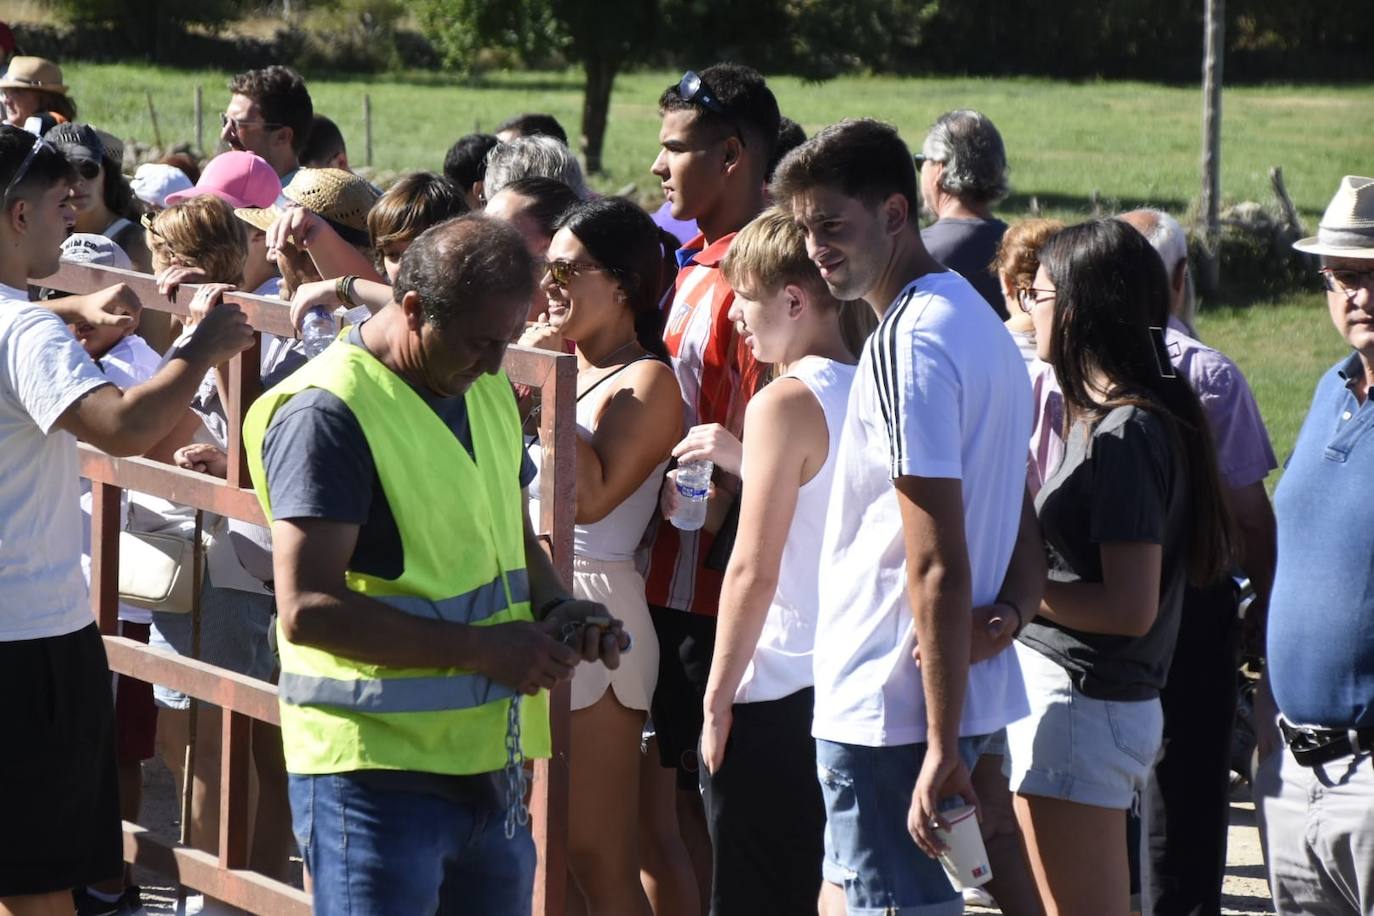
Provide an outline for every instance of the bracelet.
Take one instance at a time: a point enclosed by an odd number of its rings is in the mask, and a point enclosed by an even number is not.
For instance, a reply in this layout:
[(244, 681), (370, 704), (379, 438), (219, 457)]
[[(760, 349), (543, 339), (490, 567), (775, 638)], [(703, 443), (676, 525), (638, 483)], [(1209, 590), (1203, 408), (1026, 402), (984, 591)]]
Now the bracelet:
[(351, 307), (356, 307), (359, 303), (355, 301), (353, 294), (354, 289), (354, 285), (359, 278), (355, 275), (345, 275), (337, 279), (335, 283), (335, 298), (342, 303)]
[(560, 596), (549, 600), (540, 606), (536, 619), (543, 620), (554, 610), (563, 604), (573, 601), (574, 599), (568, 596)]
[(1014, 602), (1004, 599), (1000, 599), (994, 603), (1004, 605), (1015, 612), (1018, 619), (1018, 623), (1013, 633), (1013, 639), (1020, 635), (1026, 625), (1026, 620), (1020, 609)]

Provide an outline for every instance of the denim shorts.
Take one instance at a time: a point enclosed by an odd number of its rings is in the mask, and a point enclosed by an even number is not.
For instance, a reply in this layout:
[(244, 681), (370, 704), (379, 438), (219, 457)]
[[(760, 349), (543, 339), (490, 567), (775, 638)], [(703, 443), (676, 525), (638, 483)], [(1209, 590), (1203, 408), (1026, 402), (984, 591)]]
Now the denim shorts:
[[(848, 916), (943, 916), (963, 913), (963, 899), (950, 882), (940, 862), (924, 855), (906, 829), (911, 798), (927, 747), (926, 743), (884, 747), (868, 747), (817, 740), (817, 766), (826, 808), (824, 879), (845, 889)], [(987, 736), (960, 738), (959, 755), (971, 771), (987, 740)], [(956, 797), (947, 804), (952, 807), (963, 802)]]
[(314, 912), (331, 916), (385, 916), (420, 913), (453, 916), (531, 916), (536, 850), (528, 827), (518, 827), (511, 839), (505, 835), (505, 809), (471, 790), (480, 777), (450, 777), (389, 771), (379, 772), (289, 776), (289, 793), (294, 833), (314, 887)]
[(1007, 727), (1008, 753), (1004, 765), (1013, 792), (1060, 799), (1097, 807), (1126, 810), (1135, 808), (1159, 753), (1162, 740), (1163, 714), (1159, 699), (1136, 701), (1109, 701), (1090, 698), (1075, 688), (1066, 669), (1042, 654), (1018, 643), (1016, 648), (1032, 713)]
[[(207, 580), (202, 590), (201, 607), (200, 660), (259, 680), (270, 681), (276, 666), (276, 660), (268, 641), (268, 633), (272, 624), (274, 601), (271, 596), (211, 586)], [(192, 655), (192, 615), (155, 612), (148, 642), (151, 648), (188, 657)], [(189, 699), (184, 693), (154, 684), (154, 697), (159, 707), (182, 710), (189, 708)]]

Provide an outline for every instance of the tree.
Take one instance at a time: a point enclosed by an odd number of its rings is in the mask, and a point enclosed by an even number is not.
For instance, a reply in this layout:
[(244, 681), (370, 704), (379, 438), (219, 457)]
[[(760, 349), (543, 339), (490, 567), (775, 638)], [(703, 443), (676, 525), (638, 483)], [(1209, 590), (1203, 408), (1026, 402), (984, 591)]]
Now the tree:
[(623, 68), (642, 62), (689, 61), (696, 65), (728, 59), (751, 64), (769, 73), (790, 73), (820, 80), (864, 66), (883, 67), (910, 35), (927, 0), (772, 0), (418, 0), (417, 9), (449, 64), (468, 71), (474, 66), (477, 52), (487, 46), (516, 50), (530, 61), (557, 50), (581, 64), (585, 75), (581, 147), (589, 172), (601, 172), (603, 142), (614, 79)]
[(191, 3), (184, 0), (48, 0), (49, 4), (64, 18), (75, 23), (106, 25), (119, 29), (135, 53), (153, 60), (160, 60), (176, 38), (190, 23), (217, 26), (241, 17), (246, 10), (248, 0), (197, 0)]

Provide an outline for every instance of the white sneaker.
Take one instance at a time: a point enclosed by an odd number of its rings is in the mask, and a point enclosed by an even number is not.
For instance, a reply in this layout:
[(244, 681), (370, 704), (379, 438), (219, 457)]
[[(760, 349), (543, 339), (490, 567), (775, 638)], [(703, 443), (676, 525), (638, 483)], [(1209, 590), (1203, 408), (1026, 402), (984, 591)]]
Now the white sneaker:
[(967, 887), (962, 890), (963, 901), (966, 905), (970, 905), (984, 907), (995, 907), (996, 903), (993, 897), (980, 887)]
[(186, 897), (177, 907), (176, 916), (243, 916), (244, 911), (213, 898), (208, 898), (202, 894), (193, 894)]

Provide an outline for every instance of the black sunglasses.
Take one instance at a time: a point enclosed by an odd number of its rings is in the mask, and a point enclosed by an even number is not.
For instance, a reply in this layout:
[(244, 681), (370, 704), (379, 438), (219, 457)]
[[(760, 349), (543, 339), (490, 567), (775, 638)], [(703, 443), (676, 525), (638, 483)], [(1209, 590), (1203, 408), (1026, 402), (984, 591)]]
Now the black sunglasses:
[(100, 173), (101, 166), (97, 163), (89, 160), (79, 160), (74, 163), (74, 166), (81, 179), (89, 181), (95, 179)]
[(741, 145), (747, 145), (739, 126), (725, 108), (718, 98), (695, 70), (687, 70), (674, 88), (682, 100), (689, 103), (699, 105), (707, 110), (724, 118), (730, 122)]

